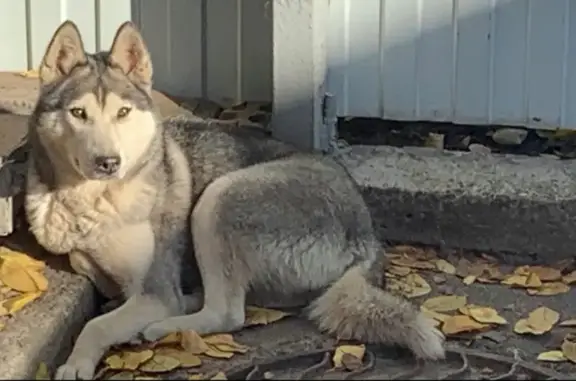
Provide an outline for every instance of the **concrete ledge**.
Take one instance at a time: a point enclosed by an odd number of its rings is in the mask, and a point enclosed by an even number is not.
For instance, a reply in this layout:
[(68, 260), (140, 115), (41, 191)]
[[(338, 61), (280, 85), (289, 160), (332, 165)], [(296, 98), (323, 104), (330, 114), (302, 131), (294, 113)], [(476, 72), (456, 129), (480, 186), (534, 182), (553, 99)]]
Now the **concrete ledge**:
[(485, 155), (472, 153), (444, 152), (427, 148), (406, 148), (355, 146), (342, 155), (342, 160), (363, 189), (381, 239), (393, 241), (412, 242), (475, 250), (515, 253), (527, 260), (536, 259), (546, 262), (574, 257), (576, 244), (576, 162), (540, 157), (536, 158), (505, 155)]
[(14, 246), (14, 236), (10, 242), (3, 240), (2, 244), (17, 249), (21, 247), (23, 251), (47, 263), (45, 273), (49, 282), (49, 287), (46, 293), (36, 300), (19, 311), (15, 316), (4, 321), (6, 325), (4, 329), (0, 331), (0, 342), (2, 346), (0, 353), (0, 375), (3, 380), (16, 380), (33, 379), (40, 362), (45, 362), (52, 373), (56, 366), (64, 362), (71, 349), (75, 339), (84, 325), (96, 312), (96, 304), (94, 288), (85, 277), (71, 273), (65, 256), (56, 256), (44, 254), (37, 246), (31, 250), (30, 240), (22, 240), (17, 236), (18, 243)]

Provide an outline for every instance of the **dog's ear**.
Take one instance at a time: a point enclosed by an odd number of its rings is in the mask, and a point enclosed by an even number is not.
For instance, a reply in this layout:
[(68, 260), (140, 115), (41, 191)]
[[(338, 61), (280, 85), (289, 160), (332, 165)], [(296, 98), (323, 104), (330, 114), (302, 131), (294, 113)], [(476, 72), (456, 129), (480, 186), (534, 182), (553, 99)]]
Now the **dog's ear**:
[(39, 76), (42, 84), (47, 84), (56, 80), (70, 73), (76, 66), (84, 64), (87, 60), (80, 32), (74, 22), (67, 20), (58, 27), (49, 43), (39, 69)]
[(122, 24), (117, 31), (108, 58), (110, 65), (119, 68), (134, 82), (151, 88), (153, 70), (150, 56), (142, 36), (137, 28), (132, 22), (129, 21)]

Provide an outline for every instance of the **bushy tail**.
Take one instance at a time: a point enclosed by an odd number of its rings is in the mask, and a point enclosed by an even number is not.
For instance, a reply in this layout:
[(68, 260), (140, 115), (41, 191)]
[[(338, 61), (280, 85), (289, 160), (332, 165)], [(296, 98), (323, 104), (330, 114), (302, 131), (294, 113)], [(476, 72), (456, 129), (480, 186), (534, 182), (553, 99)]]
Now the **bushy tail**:
[(414, 305), (408, 301), (385, 291), (369, 282), (367, 278), (369, 270), (359, 266), (352, 267), (322, 295), (310, 305), (308, 313), (311, 320), (315, 321), (321, 330), (334, 335), (342, 339), (352, 339), (367, 343), (396, 344), (410, 348), (417, 358), (431, 360), (437, 360), (445, 358), (444, 336), (439, 330), (435, 328), (432, 320), (420, 313)]

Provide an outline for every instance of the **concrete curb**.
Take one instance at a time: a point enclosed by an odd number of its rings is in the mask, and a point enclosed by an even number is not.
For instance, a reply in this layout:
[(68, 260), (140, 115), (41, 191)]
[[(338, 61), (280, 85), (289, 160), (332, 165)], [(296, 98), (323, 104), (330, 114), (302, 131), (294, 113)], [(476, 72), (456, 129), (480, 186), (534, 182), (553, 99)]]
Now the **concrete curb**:
[(513, 253), (517, 260), (535, 260), (547, 262), (573, 257), (576, 244), (576, 166), (573, 162), (541, 157), (536, 158), (507, 155), (486, 155), (471, 153), (440, 151), (428, 148), (406, 148), (354, 146), (340, 157), (363, 189), (381, 239), (399, 242), (412, 242), (472, 250)]
[[(7, 322), (6, 326), (0, 333), (0, 340), (2, 347), (0, 354), (0, 373), (5, 380), (18, 380), (33, 379), (40, 362), (45, 362), (52, 373), (56, 366), (64, 362), (77, 336), (89, 318), (95, 315), (95, 294), (92, 286), (86, 278), (68, 272), (64, 270), (55, 270), (58, 266), (53, 266), (51, 258), (46, 273), (49, 283), (49, 290), (37, 300), (17, 313), (15, 317)], [(62, 261), (65, 257), (59, 257), (56, 261)]]

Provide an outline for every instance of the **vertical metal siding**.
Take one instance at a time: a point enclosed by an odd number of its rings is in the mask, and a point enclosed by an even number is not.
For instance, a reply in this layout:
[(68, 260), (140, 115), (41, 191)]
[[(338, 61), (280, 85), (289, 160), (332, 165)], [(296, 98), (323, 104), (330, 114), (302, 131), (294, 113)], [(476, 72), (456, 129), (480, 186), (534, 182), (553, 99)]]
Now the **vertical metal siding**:
[(270, 101), (272, 97), (272, 22), (269, 0), (166, 0), (162, 1), (134, 0), (136, 12), (135, 16), (152, 55), (154, 66), (156, 87), (176, 95), (191, 96), (203, 96), (215, 101), (231, 102), (241, 100)]
[(576, 128), (576, 4), (568, 0), (364, 0), (331, 0), (328, 88), (338, 97), (338, 115), (376, 117), (397, 120), (423, 120), (475, 124), (525, 125), (543, 128)]
[(139, 25), (152, 56), (154, 67), (155, 87), (175, 95), (194, 97), (204, 96), (216, 101), (234, 102), (240, 100), (268, 101), (272, 100), (272, 30), (271, 5), (269, 0), (166, 0), (160, 1), (142, 0), (0, 0), (0, 70), (18, 71), (37, 67), (51, 37), (58, 25), (67, 18), (76, 22), (84, 38), (85, 49), (90, 52), (108, 49), (119, 25), (125, 21), (132, 19)]
[(15, 71), (36, 68), (39, 64), (50, 38), (60, 23), (67, 19), (73, 20), (78, 26), (82, 34), (86, 51), (92, 52), (110, 44), (117, 28), (122, 22), (131, 19), (131, 0), (84, 0), (80, 1), (72, 0), (0, 0), (0, 66), (0, 70)]

